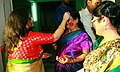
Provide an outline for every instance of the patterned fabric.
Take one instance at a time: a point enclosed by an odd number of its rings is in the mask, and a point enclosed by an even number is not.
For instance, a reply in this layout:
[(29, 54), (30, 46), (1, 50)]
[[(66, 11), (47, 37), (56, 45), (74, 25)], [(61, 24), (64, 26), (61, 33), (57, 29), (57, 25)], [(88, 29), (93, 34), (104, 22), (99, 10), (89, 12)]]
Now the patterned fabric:
[[(53, 34), (48, 34), (36, 32), (29, 32), (28, 36), (27, 37), (23, 37), (22, 39), (22, 43), (20, 47), (19, 48), (15, 48), (8, 52), (8, 61), (7, 66), (12, 66), (7, 68), (15, 69), (13, 68), (15, 67), (14, 64), (18, 65), (16, 64), (25, 64), (23, 65), (27, 64), (31, 64), (31, 65), (35, 62), (41, 59), (43, 51), (42, 46), (40, 45), (44, 44), (53, 43), (54, 42), (54, 38)], [(13, 65), (8, 65), (11, 63)], [(8, 70), (7, 70), (8, 72), (10, 71)], [(31, 69), (30, 67), (29, 69)]]
[(40, 58), (41, 53), (42, 55), (43, 50), (40, 44), (46, 44), (51, 43), (55, 40), (54, 39), (52, 34), (47, 34), (39, 33), (35, 32), (37, 33), (31, 32), (30, 32), (27, 37), (22, 38), (22, 45), (18, 48), (14, 48), (14, 50), (11, 50), (9, 53), (8, 59), (10, 60), (13, 59), (25, 59), (29, 60), (38, 58), (39, 56)]
[[(82, 54), (82, 50), (85, 50), (90, 48), (91, 50), (92, 44), (92, 43), (90, 39), (86, 33), (81, 30), (77, 30), (77, 31), (72, 32), (62, 37), (59, 41), (57, 45), (58, 47), (57, 46), (58, 51), (57, 56), (61, 57), (62, 55), (66, 55), (71, 56), (70, 60), (71, 59), (75, 58), (81, 55)], [(78, 62), (71, 64), (61, 64), (58, 62), (56, 62), (55, 66), (56, 72), (75, 72), (83, 67), (83, 62)]]
[(100, 46), (95, 50), (90, 53), (90, 54), (86, 56), (86, 58), (84, 62), (84, 67), (86, 71), (87, 72), (119, 72), (120, 70), (120, 39), (115, 39), (117, 40), (113, 40), (105, 43)]

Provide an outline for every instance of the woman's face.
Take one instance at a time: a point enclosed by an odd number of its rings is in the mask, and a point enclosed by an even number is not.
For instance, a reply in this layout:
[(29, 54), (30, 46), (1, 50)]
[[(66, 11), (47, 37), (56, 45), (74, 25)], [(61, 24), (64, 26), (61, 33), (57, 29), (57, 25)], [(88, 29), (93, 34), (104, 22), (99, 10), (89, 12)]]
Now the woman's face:
[(101, 21), (102, 18), (101, 17), (97, 17), (93, 16), (93, 19), (91, 21), (93, 26), (95, 30), (97, 35), (101, 36), (102, 34), (104, 29), (104, 25), (102, 19)]
[(74, 29), (75, 25), (76, 27), (76, 22), (72, 17), (71, 15), (68, 21), (67, 20), (66, 28), (71, 29), (71, 30)]

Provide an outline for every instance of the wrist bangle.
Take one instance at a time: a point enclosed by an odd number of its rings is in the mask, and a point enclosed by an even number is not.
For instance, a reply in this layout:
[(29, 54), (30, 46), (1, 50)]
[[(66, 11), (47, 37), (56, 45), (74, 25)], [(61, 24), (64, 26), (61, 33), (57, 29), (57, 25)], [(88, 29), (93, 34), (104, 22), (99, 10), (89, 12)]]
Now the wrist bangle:
[(74, 63), (74, 59), (72, 59), (72, 63)]
[(69, 63), (74, 63), (74, 59), (70, 59)]
[(58, 27), (61, 28), (65, 29), (65, 26), (61, 25)]
[(71, 64), (74, 65), (74, 59), (71, 59)]

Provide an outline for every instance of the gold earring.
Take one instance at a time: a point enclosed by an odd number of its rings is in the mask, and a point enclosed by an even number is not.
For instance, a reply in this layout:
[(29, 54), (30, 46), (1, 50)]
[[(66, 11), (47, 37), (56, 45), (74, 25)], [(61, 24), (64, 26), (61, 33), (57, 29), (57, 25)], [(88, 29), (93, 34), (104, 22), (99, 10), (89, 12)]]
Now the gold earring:
[(107, 30), (106, 25), (104, 26), (104, 30)]

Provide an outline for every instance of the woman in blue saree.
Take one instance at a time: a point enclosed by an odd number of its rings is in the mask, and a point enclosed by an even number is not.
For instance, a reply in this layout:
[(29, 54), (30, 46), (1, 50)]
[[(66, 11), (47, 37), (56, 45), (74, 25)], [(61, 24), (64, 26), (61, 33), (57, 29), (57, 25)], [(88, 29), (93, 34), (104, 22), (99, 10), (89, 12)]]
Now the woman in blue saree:
[(55, 66), (56, 72), (75, 72), (82, 68), (83, 68), (83, 62), (85, 58), (89, 51), (91, 51), (92, 43), (90, 38), (86, 32), (84, 30), (82, 26), (82, 22), (81, 24), (80, 19), (79, 12), (77, 11), (70, 11), (70, 17), (68, 21), (67, 22), (66, 29), (67, 27), (67, 29), (59, 41), (58, 40), (57, 47), (57, 53)]

